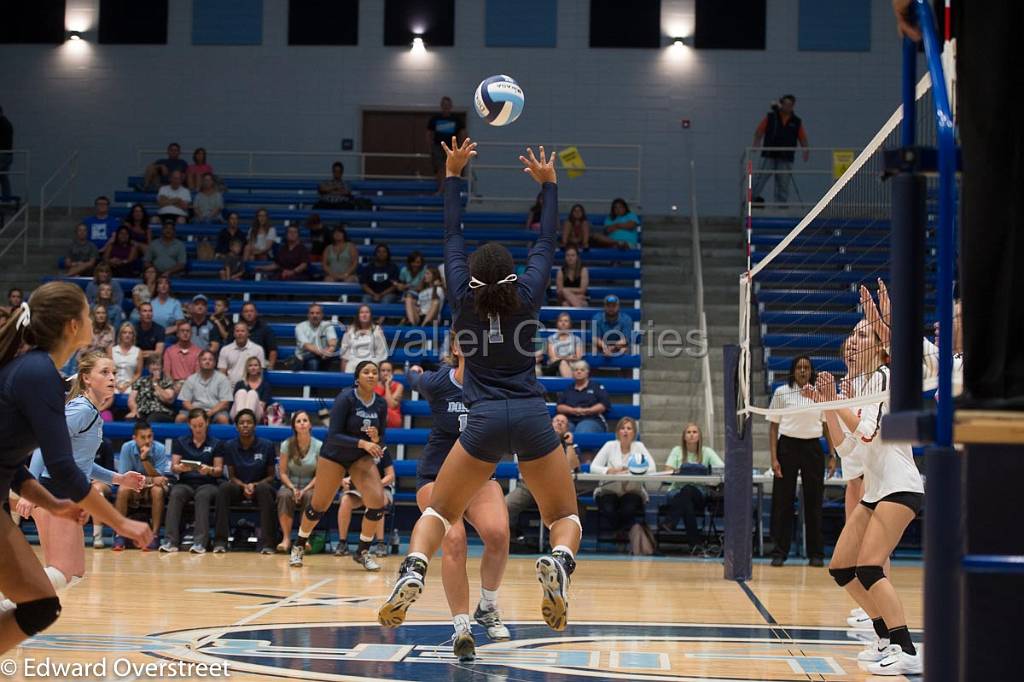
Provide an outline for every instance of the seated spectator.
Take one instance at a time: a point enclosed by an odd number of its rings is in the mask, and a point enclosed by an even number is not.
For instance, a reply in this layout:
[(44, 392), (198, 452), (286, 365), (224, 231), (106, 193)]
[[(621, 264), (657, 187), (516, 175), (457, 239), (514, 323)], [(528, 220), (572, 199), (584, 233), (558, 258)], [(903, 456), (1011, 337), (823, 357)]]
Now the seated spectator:
[(214, 313), (209, 317), (214, 326), (216, 339), (221, 346), (224, 339), (228, 339), (232, 336), (233, 322), (230, 316), (230, 303), (228, 298), (222, 295), (214, 298)]
[(313, 262), (320, 262), (324, 251), (331, 241), (331, 231), (327, 230), (318, 213), (311, 213), (305, 221), (305, 227), (309, 231), (310, 257)]
[(99, 252), (96, 246), (88, 238), (89, 227), (83, 223), (76, 225), (74, 238), (64, 259), (65, 273), (69, 277), (85, 275), (89, 275), (99, 260)]
[(120, 284), (112, 279), (112, 272), (109, 264), (101, 262), (94, 268), (93, 279), (87, 286), (85, 290), (86, 297), (91, 303), (95, 303), (97, 299), (98, 289), (101, 284), (108, 283), (112, 286), (113, 300), (114, 304), (119, 306), (122, 304), (124, 296), (123, 290)]
[(332, 175), (330, 179), (320, 183), (318, 187), (319, 200), (315, 207), (319, 209), (332, 209), (337, 210), (351, 206), (352, 195), (343, 180), (344, 166), (339, 160), (332, 164)]
[(224, 257), (224, 265), (220, 272), (220, 279), (224, 281), (240, 281), (245, 277), (246, 271), (245, 262), (243, 258), (243, 254), (244, 248), (242, 240), (238, 238), (234, 238), (230, 240), (229, 251)]
[(383, 397), (387, 404), (387, 428), (399, 428), (403, 426), (402, 417), (401, 402), (404, 396), (404, 385), (394, 379), (394, 366), (392, 362), (385, 360), (379, 364), (380, 381), (373, 391)]
[(178, 320), (183, 318), (184, 314), (182, 306), (179, 300), (171, 296), (171, 284), (168, 276), (161, 274), (157, 280), (157, 296), (150, 301), (153, 311), (153, 321), (165, 328), (169, 328)]
[(207, 161), (207, 153), (205, 148), (199, 147), (194, 150), (192, 155), (193, 163), (188, 165), (185, 173), (186, 181), (186, 185), (191, 191), (196, 192), (201, 188), (204, 175), (209, 175), (213, 180), (214, 174), (213, 168)]
[(24, 300), (24, 294), (22, 289), (18, 287), (13, 287), (8, 290), (8, 294), (6, 311), (10, 314), (16, 309), (19, 308)]
[(142, 250), (137, 242), (133, 241), (128, 227), (123, 225), (117, 229), (114, 237), (106, 245), (102, 251), (103, 259), (111, 266), (112, 274), (117, 277), (134, 277), (138, 271), (138, 263), (142, 256)]
[(275, 247), (279, 240), (276, 230), (270, 223), (269, 215), (266, 209), (261, 208), (256, 211), (254, 222), (248, 233), (248, 240), (244, 250), (244, 261), (263, 260), (269, 260)]
[(168, 184), (161, 186), (157, 196), (157, 202), (159, 206), (158, 214), (163, 220), (168, 218), (177, 223), (185, 223), (192, 205), (192, 194), (183, 184), (183, 173), (174, 170), (170, 175)]
[(217, 189), (212, 174), (206, 172), (202, 177), (200, 185), (192, 200), (193, 210), (193, 223), (218, 223), (223, 222), (222, 214), (224, 207), (223, 194)]
[(301, 281), (309, 279), (308, 273), (310, 256), (307, 247), (299, 240), (299, 229), (295, 224), (287, 226), (285, 242), (277, 248), (272, 263), (256, 267), (259, 271), (276, 273), (276, 279), (288, 281)]
[(540, 231), (541, 214), (543, 206), (543, 197), (542, 193), (538, 193), (536, 197), (535, 202), (528, 211), (525, 227), (529, 230), (536, 232)]
[(381, 244), (376, 246), (373, 259), (361, 268), (359, 280), (364, 291), (363, 302), (368, 303), (395, 303), (398, 299), (398, 294), (400, 282), (400, 274), (396, 265), (391, 261), (390, 250), (387, 245)]
[(113, 298), (113, 290), (112, 283), (104, 283), (99, 285), (95, 305), (102, 305), (106, 308), (108, 321), (113, 328), (118, 329), (124, 321), (124, 313), (122, 307), (114, 303)]
[(558, 394), (556, 412), (567, 416), (574, 433), (604, 433), (606, 429), (605, 413), (610, 409), (610, 397), (602, 385), (591, 382), (589, 365), (585, 360), (579, 360), (572, 364), (574, 384)]
[(347, 232), (344, 226), (339, 226), (331, 233), (331, 243), (325, 248), (322, 260), (324, 272), (324, 281), (333, 282), (355, 282), (360, 281), (357, 272), (359, 265), (359, 256), (357, 246), (348, 240)]
[[(195, 408), (188, 413), (188, 422), (190, 433), (173, 440), (171, 472), (179, 478), (170, 490), (164, 543), (159, 548), (161, 552), (179, 552), (183, 511), (188, 501), (194, 500), (194, 541), (190, 551), (197, 554), (204, 554), (209, 540), (209, 520), (211, 508), (217, 498), (217, 492), (223, 476), (223, 458), (221, 442), (208, 434), (209, 421), (203, 409)], [(214, 552), (222, 552), (227, 549), (214, 547)], [(188, 464), (184, 461), (200, 463)]]
[(278, 476), (282, 482), (277, 494), (277, 510), (281, 531), (282, 541), (275, 549), (280, 553), (288, 553), (291, 548), (291, 534), (295, 515), (303, 513), (310, 503), (313, 495), (317, 460), (323, 443), (312, 435), (312, 424), (309, 414), (303, 410), (298, 410), (291, 415), (291, 427), (292, 435), (281, 444), (278, 462)]
[(587, 291), (589, 286), (589, 270), (583, 264), (576, 246), (569, 246), (564, 251), (564, 264), (557, 270), (556, 281), (556, 289), (559, 306), (578, 307), (587, 307), (589, 303)]
[(147, 362), (154, 357), (162, 361), (166, 336), (165, 327), (154, 322), (153, 308), (151, 302), (140, 303), (138, 308), (139, 320), (135, 322), (136, 344), (140, 349), (143, 360)]
[(241, 380), (234, 384), (233, 401), (231, 409), (231, 417), (235, 418), (242, 410), (251, 410), (255, 415), (257, 422), (264, 423), (268, 405), (273, 402), (272, 389), (270, 383), (265, 377), (262, 365), (258, 357), (249, 357), (245, 365), (245, 377)]
[(113, 363), (115, 371), (115, 387), (117, 393), (128, 393), (133, 385), (141, 376), (143, 362), (140, 348), (135, 344), (136, 338), (136, 332), (134, 326), (129, 322), (123, 322), (118, 328), (118, 341), (111, 349)]
[(629, 352), (633, 326), (633, 322), (629, 315), (620, 311), (620, 305), (619, 298), (613, 294), (608, 294), (604, 300), (604, 310), (593, 317), (592, 330), (596, 349), (606, 357), (615, 357)]
[(113, 236), (119, 224), (118, 220), (109, 214), (110, 200), (105, 196), (99, 196), (94, 201), (95, 214), (81, 220), (88, 227), (88, 238), (98, 249), (102, 249)]
[(234, 325), (234, 343), (227, 343), (222, 346), (217, 363), (217, 367), (230, 381), (229, 387), (244, 379), (246, 371), (246, 362), (251, 358), (257, 358), (262, 366), (266, 362), (264, 348), (249, 338), (249, 327), (244, 321), (240, 321)]
[(218, 547), (227, 548), (230, 533), (229, 514), (230, 507), (243, 501), (255, 502), (260, 512), (260, 540), (256, 549), (261, 554), (273, 554), (277, 529), (275, 502), (276, 498), (275, 481), (276, 452), (274, 444), (269, 440), (255, 436), (256, 416), (249, 410), (241, 410), (234, 419), (238, 437), (222, 443), (222, 451), (228, 471), (228, 481), (220, 485), (216, 509), (215, 553)]
[(152, 263), (143, 265), (140, 284), (144, 285), (147, 291), (148, 297), (144, 299), (148, 301), (157, 295), (157, 282), (160, 273)]
[(225, 257), (230, 251), (230, 244), (232, 240), (237, 239), (241, 241), (244, 245), (247, 237), (241, 232), (238, 213), (233, 211), (227, 214), (226, 225), (219, 231), (215, 247), (215, 254), (219, 257)]
[(129, 412), (125, 415), (126, 419), (137, 418), (146, 422), (173, 422), (175, 415), (174, 405), (176, 398), (176, 393), (173, 380), (169, 377), (163, 375), (161, 357), (156, 355), (148, 357), (147, 364), (149, 374), (140, 377), (132, 384), (128, 399)]
[(409, 325), (428, 325), (439, 320), (445, 297), (444, 285), (438, 269), (434, 267), (427, 267), (424, 272), (418, 288), (413, 288), (405, 293), (406, 320)]
[(407, 264), (401, 268), (399, 278), (400, 282), (398, 291), (418, 290), (425, 274), (424, 261), (422, 254), (418, 251), (413, 251), (407, 257)]
[[(335, 556), (350, 556), (347, 540), (352, 512), (364, 506), (361, 495), (352, 482), (350, 476), (346, 476), (342, 481), (342, 497), (339, 505), (338, 516), (338, 524), (339, 542), (334, 552)], [(393, 502), (396, 477), (392, 458), (385, 448), (382, 457), (376, 460), (376, 465), (384, 490), (386, 501), (386, 508), (390, 509)], [(375, 544), (369, 549), (370, 553), (379, 556), (386, 556), (387, 550), (383, 536), (385, 525), (383, 517), (377, 527)]]
[(175, 388), (177, 393), (184, 382), (198, 370), (200, 348), (191, 342), (192, 328), (187, 320), (182, 319), (174, 323), (176, 342), (165, 349), (163, 356), (163, 368), (168, 377), (176, 383)]
[(184, 242), (176, 238), (175, 224), (173, 220), (165, 219), (162, 226), (161, 239), (151, 242), (146, 250), (145, 261), (152, 264), (160, 274), (170, 277), (186, 269), (188, 261), (186, 248)]
[(603, 247), (613, 247), (623, 249), (635, 248), (638, 243), (638, 229), (640, 225), (638, 216), (630, 210), (627, 203), (622, 198), (617, 198), (612, 202), (609, 216), (605, 221), (602, 232), (596, 232), (591, 235), (591, 244)]
[(99, 303), (93, 306), (90, 316), (92, 323), (93, 331), (91, 343), (79, 351), (78, 355), (79, 359), (90, 353), (99, 352), (109, 357), (114, 341), (114, 328), (109, 322), (106, 305)]
[(178, 424), (188, 420), (190, 411), (197, 408), (202, 409), (208, 416), (208, 421), (224, 424), (230, 423), (229, 412), (232, 402), (231, 384), (225, 375), (215, 370), (216, 358), (212, 351), (200, 351), (198, 362), (198, 370), (185, 380), (178, 395), (182, 407), (175, 420)]
[(161, 186), (167, 184), (172, 173), (176, 171), (183, 175), (187, 172), (188, 166), (186, 161), (180, 158), (180, 144), (172, 143), (167, 146), (167, 157), (156, 161), (146, 167), (144, 174), (143, 186), (137, 189), (141, 191), (155, 191)]
[(590, 248), (590, 235), (591, 227), (584, 208), (581, 204), (574, 204), (570, 210), (568, 217), (564, 222), (559, 245), (563, 248), (571, 246), (585, 250)]
[(547, 361), (543, 373), (548, 376), (560, 376), (566, 378), (573, 378), (573, 365), (583, 358), (583, 340), (572, 331), (571, 316), (567, 312), (563, 312), (558, 315), (556, 326), (556, 332), (548, 337), (546, 345), (546, 353)]
[(208, 298), (203, 294), (196, 294), (192, 299), (187, 318), (192, 327), (192, 341), (203, 350), (208, 349), (216, 355), (221, 345), (221, 338), (216, 327), (208, 316)]
[[(704, 511), (708, 494), (708, 487), (677, 483), (672, 485), (668, 492), (668, 512), (666, 521), (659, 525), (661, 529), (670, 532), (675, 530), (680, 520), (684, 522), (690, 548), (699, 548), (702, 544), (696, 517)], [(701, 428), (695, 423), (686, 423), (683, 431), (682, 444), (672, 449), (665, 463), (664, 472), (684, 475), (698, 472), (685, 470), (688, 466), (698, 468), (700, 473), (708, 473), (708, 468), (724, 467), (724, 462), (712, 448), (703, 446)]]
[(266, 356), (265, 366), (269, 369), (273, 369), (276, 365), (278, 354), (276, 339), (274, 334), (269, 325), (260, 318), (255, 303), (246, 301), (241, 308), (241, 317), (248, 327), (249, 331), (249, 338), (264, 349)]
[(306, 371), (315, 371), (326, 370), (329, 363), (336, 355), (338, 341), (334, 325), (330, 322), (325, 322), (322, 307), (315, 303), (310, 305), (307, 311), (307, 320), (297, 324), (294, 331), (296, 342), (295, 358), (299, 367)]
[[(145, 551), (153, 551), (159, 547), (159, 537), (167, 492), (174, 477), (171, 471), (171, 457), (161, 442), (155, 441), (152, 426), (145, 420), (135, 421), (132, 439), (125, 442), (121, 448), (118, 459), (118, 472), (123, 475), (131, 471), (141, 474), (146, 478), (145, 487), (137, 493), (128, 486), (119, 486), (116, 497), (115, 506), (122, 515), (127, 517), (130, 509), (136, 509), (147, 503), (150, 505), (150, 521), (153, 532), (153, 539), (148, 546), (141, 548)], [(125, 547), (125, 539), (115, 534), (112, 547), (113, 551), (122, 551)]]
[(137, 203), (132, 205), (128, 215), (123, 219), (122, 226), (127, 227), (131, 236), (132, 240), (144, 247), (150, 243), (152, 235), (150, 217), (142, 203)]
[(353, 370), (358, 363), (364, 360), (371, 360), (378, 364), (388, 358), (388, 348), (387, 341), (380, 326), (374, 323), (372, 317), (372, 310), (369, 305), (364, 304), (358, 309), (357, 316), (346, 330), (341, 341), (340, 354), (340, 371), (345, 372)]
[[(642, 512), (649, 496), (643, 483), (628, 481), (611, 481), (601, 483), (595, 492), (595, 496), (603, 528), (607, 530), (628, 531)], [(636, 440), (636, 423), (631, 417), (622, 417), (616, 427), (616, 439), (606, 442), (598, 452), (590, 466), (591, 473), (602, 474), (630, 474), (629, 459), (646, 463), (646, 473), (654, 475), (657, 471), (654, 459), (641, 442)]]

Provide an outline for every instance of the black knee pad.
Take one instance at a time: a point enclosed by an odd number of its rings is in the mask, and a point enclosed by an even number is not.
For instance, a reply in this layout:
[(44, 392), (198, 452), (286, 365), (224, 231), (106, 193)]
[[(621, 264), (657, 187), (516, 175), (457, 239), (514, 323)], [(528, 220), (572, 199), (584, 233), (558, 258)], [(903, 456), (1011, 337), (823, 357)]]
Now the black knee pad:
[(19, 628), (29, 637), (33, 636), (49, 627), (57, 620), (61, 612), (60, 600), (56, 597), (50, 597), (27, 602), (18, 603), (14, 616)]
[(872, 585), (885, 577), (882, 566), (856, 566), (856, 576), (866, 590), (870, 590)]
[(853, 581), (857, 574), (857, 569), (854, 567), (846, 567), (848, 568), (829, 569), (829, 573), (840, 587), (843, 587)]
[(365, 518), (374, 521), (379, 521), (384, 517), (386, 509), (384, 508), (367, 508), (364, 514)]
[(315, 510), (312, 506), (312, 503), (305, 508), (304, 514), (305, 518), (311, 521), (318, 522), (323, 516), (324, 512)]

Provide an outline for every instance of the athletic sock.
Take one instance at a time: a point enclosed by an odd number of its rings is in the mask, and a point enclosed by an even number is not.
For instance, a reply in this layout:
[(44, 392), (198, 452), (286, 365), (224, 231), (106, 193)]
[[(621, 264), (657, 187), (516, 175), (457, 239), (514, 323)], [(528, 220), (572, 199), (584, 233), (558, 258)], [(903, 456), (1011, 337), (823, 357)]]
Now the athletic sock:
[(488, 590), (482, 587), (481, 588), (481, 593), (480, 606), (484, 611), (496, 610), (497, 606), (498, 590)]
[(361, 535), (360, 536), (360, 541), (359, 541), (357, 553), (361, 554), (362, 553), (368, 551), (373, 541), (373, 537), (372, 536), (368, 539)]
[(453, 617), (453, 625), (457, 634), (461, 630), (471, 630), (471, 622), (469, 614), (458, 614)]
[(564, 545), (557, 545), (552, 550), (552, 554), (558, 553), (562, 553), (567, 554), (570, 559), (574, 559), (574, 554), (572, 550), (568, 547)]
[(889, 631), (882, 618), (880, 617), (872, 619), (872, 624), (875, 632), (878, 637), (884, 639), (889, 638)]
[(563, 545), (558, 545), (552, 549), (551, 556), (560, 561), (568, 575), (572, 575), (575, 569), (576, 565), (573, 552), (567, 547)]
[(412, 552), (407, 555), (407, 558), (414, 558), (418, 559), (425, 564), (429, 564), (429, 560), (427, 556), (419, 552)]
[(306, 547), (308, 541), (309, 533), (303, 534), (301, 528), (298, 532), (297, 537), (293, 544), (302, 548)]
[(917, 651), (913, 643), (907, 625), (901, 626), (889, 629), (889, 639), (891, 644), (899, 645), (904, 652), (911, 655), (916, 655)]

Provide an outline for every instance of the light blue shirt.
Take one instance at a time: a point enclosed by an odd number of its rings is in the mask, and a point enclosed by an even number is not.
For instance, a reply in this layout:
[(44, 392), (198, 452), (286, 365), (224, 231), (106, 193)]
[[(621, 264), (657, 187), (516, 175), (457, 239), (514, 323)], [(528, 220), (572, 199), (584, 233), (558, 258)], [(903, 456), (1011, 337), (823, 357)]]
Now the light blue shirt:
[(638, 224), (632, 230), (626, 229), (617, 229), (612, 231), (609, 236), (613, 240), (626, 242), (631, 245), (635, 246), (638, 242), (638, 235), (637, 230), (641, 224), (638, 217), (634, 212), (628, 212), (625, 214), (613, 219), (606, 219), (604, 224), (606, 227), (628, 222), (635, 222)]
[[(119, 454), (117, 467), (119, 473), (123, 474), (132, 471), (147, 475), (147, 471), (142, 462), (138, 446), (134, 440), (129, 440), (123, 444)], [(150, 458), (155, 469), (163, 476), (170, 478), (175, 478), (171, 471), (171, 457), (162, 443), (154, 440), (150, 452)]]
[(175, 321), (184, 318), (183, 311), (180, 301), (172, 297), (168, 297), (167, 300), (162, 302), (159, 297), (155, 297), (150, 300), (153, 310), (153, 321), (165, 328), (165, 330), (173, 327)]
[[(115, 473), (96, 464), (94, 460), (103, 438), (102, 429), (103, 421), (97, 409), (83, 394), (68, 402), (65, 407), (65, 417), (72, 447), (72, 453), (76, 464), (86, 477), (112, 485)], [(36, 478), (50, 477), (43, 462), (41, 452), (37, 449), (33, 453), (29, 469)]]
[(618, 337), (614, 340), (620, 338), (630, 342), (633, 322), (630, 316), (620, 310), (616, 322), (612, 323), (607, 320), (603, 311), (595, 315), (593, 319), (593, 332), (596, 337), (603, 340), (610, 332), (616, 331), (620, 333), (622, 337)]

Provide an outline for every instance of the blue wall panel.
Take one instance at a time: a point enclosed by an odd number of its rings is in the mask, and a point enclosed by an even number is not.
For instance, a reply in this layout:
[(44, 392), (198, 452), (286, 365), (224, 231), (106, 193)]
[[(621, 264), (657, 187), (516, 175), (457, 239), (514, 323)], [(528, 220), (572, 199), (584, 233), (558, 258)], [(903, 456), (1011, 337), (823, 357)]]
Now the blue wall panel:
[(829, 0), (825, 2), (818, 0), (799, 0), (799, 49), (807, 51), (855, 51), (868, 52), (871, 48), (871, 0)]
[(486, 47), (557, 47), (557, 0), (486, 0)]
[(263, 4), (262, 0), (193, 0), (192, 44), (197, 45), (262, 45)]

